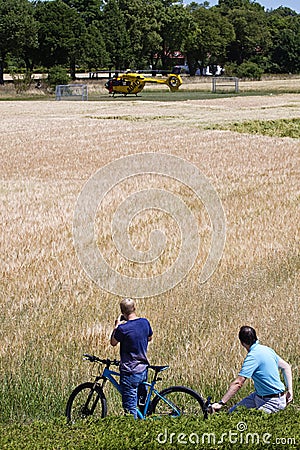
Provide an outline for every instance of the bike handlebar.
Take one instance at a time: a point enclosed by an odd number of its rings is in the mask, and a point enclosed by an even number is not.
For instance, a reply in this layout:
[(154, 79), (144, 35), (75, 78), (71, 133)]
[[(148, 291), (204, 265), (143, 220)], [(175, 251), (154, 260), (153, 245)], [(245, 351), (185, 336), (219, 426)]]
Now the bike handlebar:
[(104, 359), (98, 358), (98, 357), (94, 355), (84, 354), (84, 359), (85, 359), (91, 362), (98, 362), (104, 364), (108, 367), (111, 365), (119, 366), (120, 363), (121, 362), (115, 359), (113, 360), (108, 359)]

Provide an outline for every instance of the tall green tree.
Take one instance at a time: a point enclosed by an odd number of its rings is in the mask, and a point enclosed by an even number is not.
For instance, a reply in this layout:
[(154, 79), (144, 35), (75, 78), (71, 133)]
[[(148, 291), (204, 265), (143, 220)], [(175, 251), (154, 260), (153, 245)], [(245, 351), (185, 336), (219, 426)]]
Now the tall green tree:
[(272, 35), (272, 46), (270, 50), (270, 58), (272, 63), (271, 68), (273, 72), (298, 73), (300, 72), (300, 16), (294, 11), (288, 8), (282, 7), (271, 11), (268, 15), (268, 26)]
[(226, 57), (226, 52), (228, 47), (234, 40), (235, 36), (234, 29), (227, 18), (222, 15), (219, 10), (213, 8), (209, 9), (203, 6), (192, 4), (190, 11), (193, 18), (193, 23), (186, 37), (184, 44), (184, 48), (190, 70), (190, 74), (193, 76), (197, 67), (202, 69), (208, 65), (224, 64)]
[(37, 46), (37, 33), (38, 25), (35, 20), (33, 14), (33, 5), (27, 0), (0, 0), (0, 84), (4, 84), (4, 62), (9, 52), (14, 56), (23, 56), (24, 48), (33, 48)]
[(91, 70), (92, 68), (97, 69), (105, 66), (109, 61), (105, 45), (103, 33), (103, 22), (104, 14), (103, 10), (105, 3), (103, 0), (63, 0), (64, 3), (77, 12), (81, 20), (83, 20), (86, 26), (86, 31), (84, 35), (81, 39), (81, 43), (84, 51), (82, 61)]
[(248, 60), (255, 59), (259, 56), (262, 57), (268, 53), (272, 42), (272, 37), (267, 25), (267, 17), (263, 7), (254, 1), (246, 0), (219, 0), (218, 8), (222, 14), (226, 16), (234, 28), (235, 34), (235, 39), (229, 47), (227, 55), (230, 61), (240, 64)]
[(78, 13), (74, 8), (69, 7), (66, 3), (61, 0), (53, 0), (46, 2), (39, 1), (36, 7), (36, 17), (39, 23), (39, 62), (47, 68), (57, 65), (69, 65), (72, 79), (75, 79), (75, 71), (76, 63), (82, 59), (84, 54), (84, 48), (87, 31), (85, 23)]
[(159, 14), (160, 18), (160, 34), (162, 42), (161, 41), (160, 49), (157, 53), (157, 57), (161, 59), (163, 68), (166, 69), (170, 64), (172, 56), (175, 52), (183, 50), (183, 44), (189, 31), (193, 19), (189, 11), (183, 4), (177, 3), (173, 4), (172, 2), (163, 2), (162, 7)]
[(117, 71), (128, 67), (129, 61), (133, 57), (132, 48), (128, 32), (127, 33), (126, 27), (125, 18), (123, 13), (120, 8), (117, 0), (108, 0), (103, 9), (103, 17), (102, 28), (104, 41), (109, 57), (109, 65), (113, 67), (113, 65)]
[(159, 50), (162, 40), (160, 34), (160, 28), (159, 17), (162, 12), (162, 0), (118, 0), (119, 6), (125, 18), (125, 26), (129, 36), (132, 53), (132, 58), (129, 64), (137, 68), (142, 68), (151, 63), (151, 55)]
[(100, 29), (97, 21), (90, 23), (87, 28), (84, 43), (84, 51), (83, 62), (87, 65), (90, 72), (94, 69), (96, 70), (104, 67), (109, 64), (110, 60), (109, 53), (107, 52), (104, 40), (103, 33)]
[(142, 33), (141, 38), (141, 47), (140, 54), (136, 60), (136, 64), (142, 69), (148, 66), (154, 68), (156, 65), (154, 57), (158, 55), (160, 50), (163, 48), (162, 27), (162, 19), (164, 15), (164, 0), (149, 0), (144, 3), (145, 8), (143, 11), (140, 24)]

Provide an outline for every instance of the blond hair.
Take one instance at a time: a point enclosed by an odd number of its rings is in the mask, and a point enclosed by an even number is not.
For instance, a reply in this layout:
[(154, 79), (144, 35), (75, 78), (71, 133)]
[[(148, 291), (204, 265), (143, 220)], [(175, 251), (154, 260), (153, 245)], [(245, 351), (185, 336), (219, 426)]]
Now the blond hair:
[(134, 312), (135, 312), (135, 301), (130, 298), (125, 298), (120, 302), (120, 306), (122, 314), (129, 315)]

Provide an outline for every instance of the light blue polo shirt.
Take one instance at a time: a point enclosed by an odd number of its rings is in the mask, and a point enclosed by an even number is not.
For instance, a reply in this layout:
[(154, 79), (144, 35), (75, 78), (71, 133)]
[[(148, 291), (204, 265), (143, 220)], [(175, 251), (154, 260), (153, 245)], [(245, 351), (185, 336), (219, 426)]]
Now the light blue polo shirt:
[(278, 366), (279, 357), (274, 350), (266, 346), (261, 345), (257, 340), (251, 347), (244, 361), (239, 375), (246, 378), (253, 378), (255, 390), (258, 395), (263, 396), (280, 393), (284, 391), (285, 387), (280, 378)]

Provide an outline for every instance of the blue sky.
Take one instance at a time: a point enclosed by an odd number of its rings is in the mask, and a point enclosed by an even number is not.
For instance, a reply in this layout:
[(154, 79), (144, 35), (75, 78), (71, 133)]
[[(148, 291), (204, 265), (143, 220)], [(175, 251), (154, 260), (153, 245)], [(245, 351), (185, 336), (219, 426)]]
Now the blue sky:
[[(298, 13), (300, 13), (300, 1), (298, 0), (256, 0), (259, 4), (265, 7), (265, 9), (275, 9), (279, 7), (279, 6), (283, 6), (288, 7), (292, 9)], [(208, 0), (211, 6), (218, 4), (218, 0)], [(196, 0), (197, 3), (202, 3), (205, 1), (203, 0)], [(190, 3), (190, 1), (186, 0), (183, 2), (186, 3)]]

